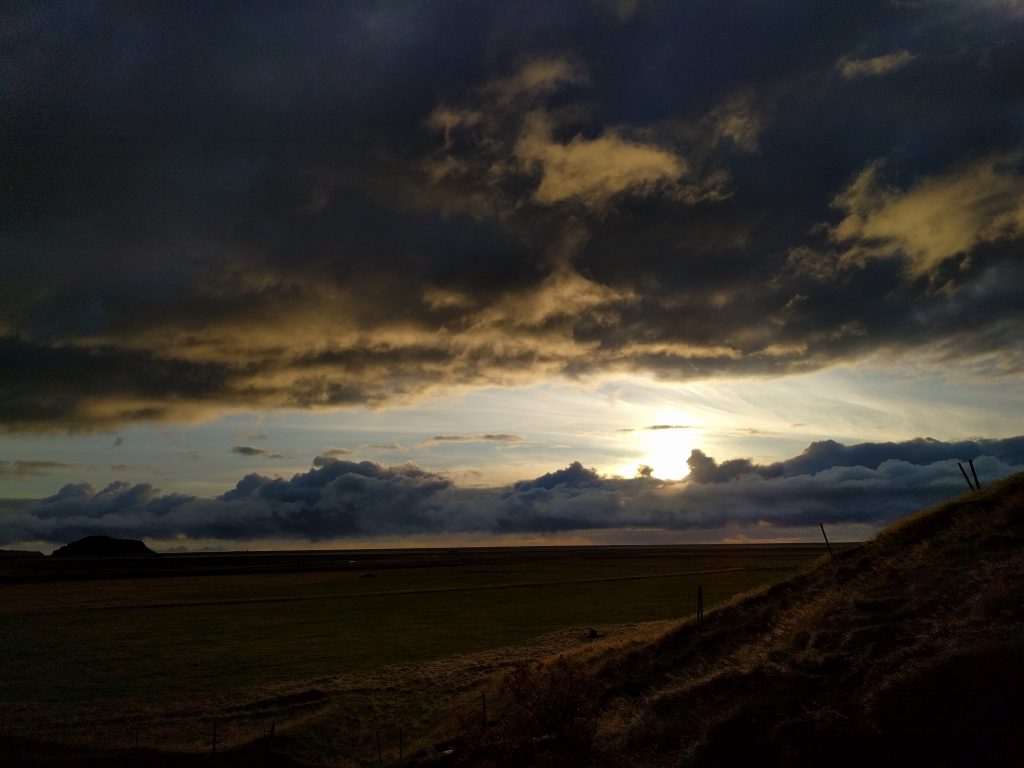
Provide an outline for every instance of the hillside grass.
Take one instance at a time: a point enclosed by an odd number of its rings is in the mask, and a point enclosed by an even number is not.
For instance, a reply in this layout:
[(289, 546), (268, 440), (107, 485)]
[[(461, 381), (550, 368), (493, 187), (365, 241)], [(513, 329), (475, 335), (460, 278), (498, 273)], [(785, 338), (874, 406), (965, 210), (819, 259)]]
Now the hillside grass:
[[(606, 766), (708, 766), (1019, 765), (1020, 690), (1024, 690), (1024, 474), (902, 520), (859, 548), (847, 550), (790, 579), (741, 597), (709, 613), (702, 625), (687, 620), (646, 645), (533, 664), (524, 673), (532, 682), (510, 687), (491, 727), (455, 740), (456, 748), (446, 756), (424, 753), (417, 758), (422, 765), (509, 766), (583, 765)], [(568, 705), (548, 723), (524, 716), (523, 689), (537, 691), (532, 707), (542, 709), (564, 699), (568, 688), (578, 694), (579, 706)]]

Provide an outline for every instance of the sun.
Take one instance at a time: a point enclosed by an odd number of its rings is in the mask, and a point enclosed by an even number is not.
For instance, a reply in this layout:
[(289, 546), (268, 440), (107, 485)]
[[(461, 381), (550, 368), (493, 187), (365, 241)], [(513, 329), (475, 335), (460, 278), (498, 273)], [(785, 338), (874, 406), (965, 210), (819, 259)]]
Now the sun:
[(640, 466), (645, 465), (651, 468), (653, 476), (665, 480), (682, 480), (690, 473), (687, 462), (692, 450), (700, 444), (703, 426), (676, 410), (664, 410), (650, 413), (642, 421), (643, 426), (620, 430), (628, 433), (630, 461), (617, 467), (615, 474), (627, 477), (634, 475)]
[[(667, 480), (681, 480), (690, 472), (686, 461), (696, 444), (696, 430), (689, 428), (663, 428), (644, 430), (635, 434), (642, 454), (638, 463), (650, 466), (655, 477)], [(654, 426), (671, 427), (675, 425), (663, 424)]]

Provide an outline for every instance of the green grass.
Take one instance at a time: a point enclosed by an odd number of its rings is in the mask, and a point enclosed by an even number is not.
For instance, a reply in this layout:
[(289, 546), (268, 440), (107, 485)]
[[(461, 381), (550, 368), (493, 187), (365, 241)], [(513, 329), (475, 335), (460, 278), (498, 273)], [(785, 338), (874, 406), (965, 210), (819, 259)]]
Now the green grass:
[[(694, 611), (697, 584), (703, 584), (707, 608), (762, 583), (783, 579), (819, 555), (814, 549), (737, 548), (659, 549), (657, 557), (639, 550), (534, 550), (475, 557), (460, 565), (431, 566), (419, 555), (414, 567), (381, 569), (370, 578), (354, 572), (304, 573), (131, 579), (31, 584), (3, 587), (0, 615), (0, 703), (63, 708), (110, 699), (154, 705), (203, 697), (227, 697), (249, 688), (300, 681), (512, 645), (560, 628), (686, 617)], [(582, 583), (550, 583), (586, 579), (612, 579), (635, 576), (652, 578)], [(744, 568), (726, 573), (673, 576), (669, 573)], [(530, 586), (507, 586), (525, 582), (549, 582)]]

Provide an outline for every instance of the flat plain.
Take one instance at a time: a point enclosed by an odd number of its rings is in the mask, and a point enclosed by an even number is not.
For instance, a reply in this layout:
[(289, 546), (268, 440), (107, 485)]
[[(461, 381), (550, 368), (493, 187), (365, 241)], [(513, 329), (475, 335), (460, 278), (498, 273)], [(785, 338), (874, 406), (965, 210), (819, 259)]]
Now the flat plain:
[[(131, 739), (131, 722), (165, 719), (172, 713), (209, 717), (270, 701), (296, 703), (281, 717), (297, 717), (341, 676), (375, 675), (388, 668), (416, 675), (445, 659), (489, 652), (494, 663), (479, 665), (482, 675), (502, 666), (496, 650), (528, 646), (544, 636), (557, 636), (559, 644), (582, 642), (588, 627), (607, 635), (615, 628), (683, 618), (695, 612), (697, 585), (701, 585), (707, 609), (749, 589), (786, 578), (823, 555), (823, 548), (809, 545), (577, 547), (210, 555), (167, 555), (135, 561), (74, 561), (59, 563), (52, 559), (4, 563), (0, 572), (0, 708), (7, 724), (41, 736), (54, 732), (73, 742), (67, 724), (106, 721), (119, 725), (121, 739)], [(153, 745), (202, 750), (205, 737), (188, 738), (148, 727)], [(401, 681), (376, 679), (382, 691), (401, 688)]]

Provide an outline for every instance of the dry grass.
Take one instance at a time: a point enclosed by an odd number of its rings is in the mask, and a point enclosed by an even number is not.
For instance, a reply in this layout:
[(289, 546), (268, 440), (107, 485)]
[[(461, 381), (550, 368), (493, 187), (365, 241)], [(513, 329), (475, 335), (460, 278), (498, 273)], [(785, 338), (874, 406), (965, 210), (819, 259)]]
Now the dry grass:
[[(525, 743), (517, 748), (504, 743), (507, 762), (496, 758), (486, 735), (467, 735), (457, 752), (435, 763), (470, 766), (482, 760), (491, 765), (700, 766), (786, 766), (890, 764), (924, 765), (1017, 765), (1019, 694), (1024, 681), (1024, 477), (1019, 474), (987, 489), (906, 519), (861, 547), (841, 553), (792, 579), (749, 594), (709, 613), (702, 627), (686, 621), (647, 644), (580, 657), (575, 663), (589, 669), (590, 680), (572, 685), (598, 694), (600, 706), (581, 708), (587, 723), (577, 725), (573, 739), (560, 739), (556, 728), (520, 727)], [(491, 728), (505, 734), (518, 720), (513, 716)], [(535, 668), (533, 685), (543, 691), (542, 668)], [(577, 759), (565, 762), (566, 749)]]
[[(657, 550), (484, 553), (478, 556), (458, 555), (456, 565), (403, 567), (398, 559), (372, 579), (355, 572), (241, 574), (12, 584), (0, 587), (0, 714), (7, 734), (84, 749), (154, 748), (197, 755), (210, 750), (214, 720), (221, 751), (259, 742), (276, 722), (275, 752), (307, 765), (357, 765), (376, 759), (378, 733), (385, 760), (399, 759), (399, 728), (403, 755), (430, 751), (462, 717), (479, 718), (479, 694), (484, 688), (497, 707), (502, 676), (518, 664), (573, 651), (593, 669), (629, 648), (640, 648), (680, 623), (671, 617), (691, 611), (697, 582), (704, 585), (706, 601), (712, 605), (756, 584), (784, 578), (815, 555), (808, 549), (664, 548)], [(598, 629), (598, 639), (584, 638), (588, 626)]]

